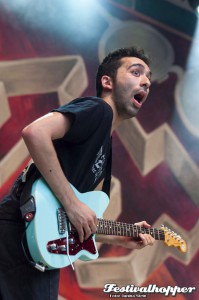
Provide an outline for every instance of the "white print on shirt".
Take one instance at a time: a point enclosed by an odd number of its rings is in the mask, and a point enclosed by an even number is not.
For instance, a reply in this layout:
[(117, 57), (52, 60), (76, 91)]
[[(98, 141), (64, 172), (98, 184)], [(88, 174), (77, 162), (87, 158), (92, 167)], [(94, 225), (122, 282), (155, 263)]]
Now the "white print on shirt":
[(102, 146), (97, 154), (97, 155), (94, 165), (92, 167), (92, 172), (94, 173), (95, 177), (94, 183), (98, 180), (101, 175), (103, 171), (103, 167), (105, 162), (105, 154), (103, 154), (103, 146)]

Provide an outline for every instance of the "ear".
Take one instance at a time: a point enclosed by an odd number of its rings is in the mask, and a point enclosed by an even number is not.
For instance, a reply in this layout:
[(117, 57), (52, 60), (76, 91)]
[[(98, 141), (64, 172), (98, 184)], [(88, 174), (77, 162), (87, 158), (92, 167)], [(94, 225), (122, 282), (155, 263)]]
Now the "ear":
[(108, 75), (103, 75), (101, 78), (101, 83), (104, 90), (112, 90), (112, 81), (111, 77), (107, 76)]

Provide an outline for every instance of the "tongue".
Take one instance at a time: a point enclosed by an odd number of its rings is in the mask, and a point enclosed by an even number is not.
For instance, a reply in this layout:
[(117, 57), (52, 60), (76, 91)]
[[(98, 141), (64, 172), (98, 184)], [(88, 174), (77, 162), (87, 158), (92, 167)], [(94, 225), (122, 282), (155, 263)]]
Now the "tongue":
[(133, 103), (135, 107), (136, 105), (136, 108), (140, 108), (142, 105), (142, 103), (139, 103), (134, 97), (133, 99)]

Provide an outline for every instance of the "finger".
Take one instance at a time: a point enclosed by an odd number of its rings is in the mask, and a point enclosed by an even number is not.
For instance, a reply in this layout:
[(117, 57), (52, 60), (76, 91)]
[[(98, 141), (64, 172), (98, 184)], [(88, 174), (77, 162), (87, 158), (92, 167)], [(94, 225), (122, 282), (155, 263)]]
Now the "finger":
[(151, 227), (151, 225), (145, 221), (142, 221), (142, 226), (146, 227), (147, 228)]
[(152, 246), (154, 244), (155, 240), (152, 236), (150, 236), (149, 241), (149, 245)]
[(90, 226), (91, 233), (93, 233), (93, 234), (97, 232), (97, 225), (95, 223), (91, 223)]
[(149, 236), (144, 234), (141, 234), (139, 235), (144, 246), (146, 246), (150, 243)]
[(94, 217), (94, 222), (96, 226), (96, 230), (97, 229), (98, 221), (98, 219), (96, 215)]
[(91, 231), (92, 234), (93, 232), (93, 234), (97, 232), (98, 219), (97, 219), (96, 215), (94, 215), (92, 220), (89, 222), (89, 226)]
[(91, 228), (87, 225), (85, 225), (84, 228), (84, 239), (87, 240), (92, 233)]
[(139, 226), (143, 226), (147, 228), (150, 228), (152, 226), (145, 221), (141, 221), (141, 222), (134, 223), (134, 225)]
[(141, 240), (142, 241), (138, 243), (145, 245), (144, 246), (148, 245), (147, 244), (147, 242), (144, 234), (139, 234), (139, 236)]
[(155, 241), (155, 239), (153, 238), (154, 237), (149, 234), (145, 234), (146, 240), (147, 238), (147, 242), (149, 245), (153, 245)]
[(144, 226), (148, 228), (152, 227), (150, 226), (152, 225), (146, 222)]
[(140, 237), (142, 241), (145, 246), (149, 245), (153, 245), (154, 241), (155, 241), (153, 237), (147, 234), (140, 234)]
[(89, 225), (84, 227), (85, 233), (85, 239), (88, 239), (90, 236), (91, 235), (96, 233), (97, 231), (97, 225), (96, 227), (95, 223), (91, 223), (90, 227)]
[(76, 226), (76, 228), (79, 238), (79, 240), (82, 244), (84, 240), (84, 231), (82, 227), (77, 228)]

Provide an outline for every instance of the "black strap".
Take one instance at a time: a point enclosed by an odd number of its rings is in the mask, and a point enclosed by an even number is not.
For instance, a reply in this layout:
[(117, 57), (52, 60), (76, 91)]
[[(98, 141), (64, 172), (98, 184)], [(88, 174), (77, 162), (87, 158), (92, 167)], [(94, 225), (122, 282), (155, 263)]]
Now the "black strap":
[[(27, 202), (31, 195), (31, 189), (33, 184), (36, 179), (40, 177), (40, 174), (37, 168), (36, 168), (34, 163), (31, 164), (31, 165), (26, 168), (28, 168), (27, 173), (25, 168), (25, 171), (23, 171), (25, 174), (25, 182), (22, 184), (24, 184), (20, 197), (20, 206), (21, 206)], [(23, 180), (23, 174), (22, 176), (22, 182)]]
[(111, 180), (112, 174), (111, 176), (112, 172), (112, 144), (111, 142), (110, 149), (110, 153), (108, 158), (106, 167), (105, 176), (102, 188), (102, 192), (103, 191), (110, 197)]

